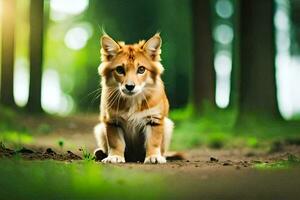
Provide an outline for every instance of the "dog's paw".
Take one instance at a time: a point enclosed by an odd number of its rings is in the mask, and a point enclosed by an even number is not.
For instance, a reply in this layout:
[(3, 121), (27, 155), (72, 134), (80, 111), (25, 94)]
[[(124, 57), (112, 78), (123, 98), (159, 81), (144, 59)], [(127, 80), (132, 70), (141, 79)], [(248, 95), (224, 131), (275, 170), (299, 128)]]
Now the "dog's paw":
[(96, 149), (94, 152), (95, 160), (97, 161), (101, 161), (107, 157), (107, 156), (106, 152), (105, 154), (103, 150), (99, 148), (100, 149)]
[(144, 163), (149, 164), (161, 164), (166, 163), (166, 158), (160, 155), (154, 155), (146, 157)]
[(125, 158), (121, 156), (113, 155), (111, 156), (109, 156), (102, 160), (101, 162), (106, 163), (125, 163)]

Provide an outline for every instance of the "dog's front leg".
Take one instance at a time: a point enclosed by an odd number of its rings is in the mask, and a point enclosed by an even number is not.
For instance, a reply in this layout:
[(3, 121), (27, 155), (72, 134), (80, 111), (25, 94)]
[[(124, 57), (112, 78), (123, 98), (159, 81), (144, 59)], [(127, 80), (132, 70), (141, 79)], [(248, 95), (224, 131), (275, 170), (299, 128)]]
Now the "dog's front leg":
[(124, 163), (125, 161), (124, 155), (125, 149), (125, 144), (123, 130), (119, 127), (113, 124), (111, 124), (107, 123), (106, 126), (107, 133), (108, 151), (108, 157), (102, 160), (102, 162), (107, 163)]
[(162, 156), (161, 151), (161, 147), (163, 138), (164, 130), (164, 125), (162, 124), (156, 124), (154, 125), (147, 125), (146, 128), (146, 139), (145, 143), (146, 151), (146, 157), (144, 163), (154, 163), (152, 164), (161, 163), (166, 163), (166, 161), (165, 157)]

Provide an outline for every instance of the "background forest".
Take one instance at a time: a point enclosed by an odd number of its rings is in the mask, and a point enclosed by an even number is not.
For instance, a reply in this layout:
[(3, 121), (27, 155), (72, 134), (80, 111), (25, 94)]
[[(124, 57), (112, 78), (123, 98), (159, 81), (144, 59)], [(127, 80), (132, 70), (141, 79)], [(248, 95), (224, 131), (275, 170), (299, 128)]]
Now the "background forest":
[[(100, 78), (97, 73), (97, 68), (100, 62), (100, 39), (103, 29), (115, 39), (130, 43), (149, 38), (159, 30), (163, 39), (162, 62), (166, 69), (163, 77), (171, 106), (171, 117), (177, 122), (179, 129), (186, 130), (185, 126), (190, 128), (188, 136), (183, 133), (181, 138), (191, 137), (186, 143), (201, 143), (202, 137), (196, 137), (201, 132), (240, 132), (237, 128), (243, 126), (242, 132), (257, 132), (261, 135), (268, 134), (262, 129), (270, 126), (275, 121), (284, 126), (284, 121), (297, 120), (300, 110), (300, 94), (298, 78), (300, 74), (299, 43), (299, 2), (291, 0), (266, 1), (262, 3), (227, 0), (197, 1), (174, 1), (170, 0), (160, 1), (100, 1), (76, 0), (71, 4), (67, 1), (56, 0), (46, 1), (9, 1), (1, 0), (2, 13), (1, 84), (1, 114), (6, 108), (24, 113), (48, 113), (52, 115), (65, 116), (77, 113), (98, 113), (100, 92), (99, 86)], [(286, 131), (277, 130), (281, 136)]]
[[(163, 77), (171, 107), (170, 118), (175, 121), (176, 126), (172, 143), (172, 150), (182, 150), (194, 159), (189, 159), (196, 165), (194, 150), (201, 156), (216, 153), (222, 156), (238, 151), (239, 155), (227, 159), (235, 160), (240, 159), (241, 154), (258, 156), (255, 161), (263, 155), (263, 163), (253, 163), (248, 165), (262, 168), (278, 166), (299, 165), (300, 121), (300, 1), (296, 0), (153, 0), (149, 1), (131, 0), (0, 0), (0, 150), (0, 162), (8, 168), (0, 167), (0, 176), (11, 173), (10, 169), (20, 170), (10, 161), (1, 159), (9, 154), (7, 148), (13, 149), (18, 155), (32, 150), (36, 152), (50, 149), (61, 153), (71, 150), (87, 162), (93, 160), (92, 150), (96, 147), (92, 134), (94, 125), (98, 122), (100, 95), (100, 78), (97, 72), (100, 61), (100, 38), (104, 29), (113, 39), (133, 43), (149, 38), (159, 31), (163, 40), (162, 49), (162, 63), (165, 69)], [(99, 167), (94, 163), (87, 165), (75, 165), (64, 169), (63, 176), (67, 180), (75, 178), (76, 187), (83, 189), (74, 194), (79, 196), (90, 190), (81, 186), (85, 180), (79, 177), (77, 171), (88, 171), (91, 175), (85, 174), (91, 180), (87, 185), (96, 188), (108, 179), (104, 174), (115, 173), (123, 177), (127, 172), (104, 168), (100, 174)], [(55, 185), (55, 181), (61, 174), (57, 173), (61, 166), (54, 163), (40, 165), (36, 163), (18, 172), (22, 174), (39, 168), (55, 175), (50, 185)], [(17, 177), (6, 176), (10, 181), (0, 194), (11, 191), (12, 186), (20, 181)], [(135, 180), (127, 184), (139, 185), (143, 183), (144, 173), (128, 175)], [(38, 185), (38, 181), (31, 181), (32, 186), (39, 188), (41, 193), (54, 198), (58, 197)], [(289, 155), (282, 164), (281, 159), (269, 160), (270, 153)], [(149, 189), (141, 197), (156, 197), (161, 193), (159, 184), (152, 195)], [(73, 188), (66, 182), (61, 192), (65, 198)], [(109, 179), (108, 191), (119, 184), (119, 178)], [(101, 191), (91, 190), (90, 197), (96, 197)], [(100, 179), (93, 179), (92, 173), (99, 173)], [(33, 180), (39, 180), (39, 175), (32, 173)], [(53, 160), (70, 160), (63, 158), (53, 156)], [(240, 163), (234, 163), (238, 168), (245, 165)], [(149, 179), (150, 185), (160, 178), (154, 180)], [(126, 192), (130, 196), (131, 190), (122, 189)], [(25, 191), (32, 191), (29, 186)], [(221, 180), (219, 184), (227, 184)], [(52, 175), (47, 173), (46, 178)]]
[[(243, 107), (244, 95), (250, 101), (245, 104), (252, 104), (256, 111), (265, 111), (256, 104), (266, 105), (274, 114), (278, 108), (282, 116), (286, 119), (296, 118), (300, 110), (299, 100), (300, 96), (298, 88), (299, 44), (298, 5), (297, 1), (277, 1), (261, 6), (244, 5), (237, 1), (224, 0), (210, 1), (211, 5), (195, 1), (153, 1), (149, 2), (129, 1), (99, 1), (77, 0), (71, 5), (66, 1), (36, 1), (2, 1), (2, 11), (2, 78), (1, 97), (3, 105), (10, 104), (23, 108), (27, 106), (38, 111), (42, 107), (44, 111), (53, 114), (65, 115), (79, 111), (97, 112), (99, 103), (98, 93), (94, 92), (99, 88), (99, 78), (96, 73), (99, 62), (100, 37), (103, 29), (117, 40), (121, 40), (131, 43), (148, 38), (159, 30), (164, 41), (163, 50), (163, 63), (166, 69), (164, 79), (173, 109), (183, 108), (191, 104), (202, 104), (205, 100), (213, 107), (227, 109)], [(247, 16), (251, 15), (251, 8), (257, 12), (253, 19), (243, 18), (243, 13)], [(259, 13), (259, 8), (265, 10), (267, 5), (270, 12), (268, 16), (266, 12)], [(241, 12), (243, 5), (248, 13)], [(268, 106), (263, 101), (270, 102)]]

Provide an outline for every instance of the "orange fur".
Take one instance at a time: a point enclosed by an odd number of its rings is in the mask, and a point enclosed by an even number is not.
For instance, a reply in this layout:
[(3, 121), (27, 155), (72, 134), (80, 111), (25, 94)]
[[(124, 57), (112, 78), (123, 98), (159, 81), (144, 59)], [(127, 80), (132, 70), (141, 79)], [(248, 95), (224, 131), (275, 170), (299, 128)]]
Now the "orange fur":
[(166, 162), (165, 158), (163, 154), (167, 149), (170, 142), (164, 140), (170, 140), (173, 126), (173, 123), (168, 119), (169, 105), (165, 92), (164, 85), (161, 79), (161, 75), (164, 70), (160, 62), (161, 46), (161, 39), (158, 33), (147, 41), (141, 41), (135, 44), (128, 45), (123, 42), (115, 42), (112, 38), (107, 35), (103, 35), (101, 39), (102, 48), (101, 49), (101, 63), (98, 69), (99, 74), (102, 78), (101, 87), (102, 85), (100, 112), (100, 122), (101, 128), (95, 129), (95, 133), (99, 148), (98, 150), (108, 155), (108, 157), (102, 160), (103, 162), (116, 163), (128, 161), (143, 161), (146, 163), (162, 163)]

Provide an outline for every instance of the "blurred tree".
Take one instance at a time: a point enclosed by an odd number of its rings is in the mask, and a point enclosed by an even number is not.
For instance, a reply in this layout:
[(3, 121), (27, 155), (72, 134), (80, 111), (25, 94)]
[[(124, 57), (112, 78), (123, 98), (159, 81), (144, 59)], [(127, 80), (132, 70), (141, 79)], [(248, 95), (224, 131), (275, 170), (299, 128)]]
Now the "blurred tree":
[(32, 112), (42, 112), (41, 105), (41, 81), (42, 75), (43, 53), (43, 22), (44, 0), (31, 0), (30, 9), (30, 80), (29, 97), (27, 105), (28, 109)]
[(292, 40), (293, 40), (291, 44), (291, 53), (294, 54), (300, 54), (300, 1), (298, 0), (291, 0), (291, 13), (292, 29)]
[(16, 4), (15, 0), (3, 0), (1, 9), (2, 15), (1, 20), (2, 18), (2, 45), (1, 56), (2, 60), (1, 65), (1, 88), (0, 99), (2, 104), (10, 106), (15, 106), (13, 94), (13, 81), (14, 61), (15, 39), (15, 20)]
[(264, 114), (274, 118), (280, 118), (277, 102), (275, 74), (275, 51), (274, 28), (273, 20), (274, 16), (274, 0), (245, 0), (240, 2), (240, 79), (239, 102), (239, 119), (244, 119), (242, 118), (249, 114)]
[(194, 28), (194, 66), (192, 75), (193, 85), (193, 103), (198, 111), (202, 111), (202, 106), (206, 103), (213, 105), (215, 105), (215, 73), (213, 63), (213, 49), (212, 30), (211, 7), (211, 0), (192, 0), (193, 30)]
[(187, 105), (191, 98), (190, 94), (192, 94), (191, 87), (190, 72), (192, 68), (193, 55), (192, 50), (192, 26), (191, 5), (190, 1), (183, 1), (165, 0), (159, 2), (157, 6), (157, 23), (161, 32), (163, 42), (162, 49), (162, 64), (164, 65), (165, 71), (163, 75), (163, 79), (166, 86), (167, 94), (170, 100), (171, 108), (181, 108)]
[(239, 56), (240, 58), (239, 51), (239, 40), (240, 34), (239, 30), (240, 18), (239, 0), (232, 0), (232, 2), (234, 6), (233, 23), (234, 37), (232, 47), (233, 45), (232, 52), (232, 65), (231, 76), (230, 97), (229, 104), (228, 108), (233, 108), (238, 105), (239, 85), (238, 81), (239, 79)]

